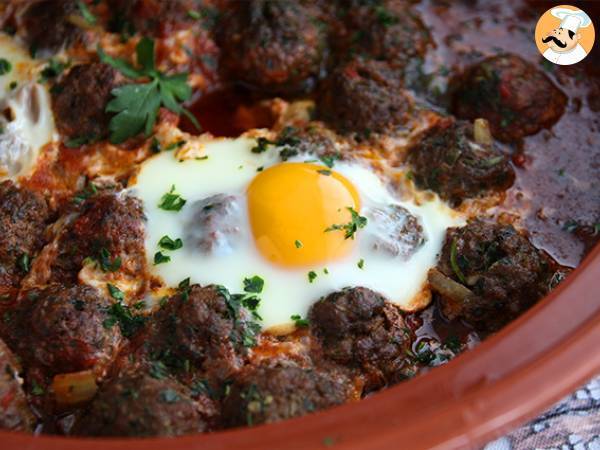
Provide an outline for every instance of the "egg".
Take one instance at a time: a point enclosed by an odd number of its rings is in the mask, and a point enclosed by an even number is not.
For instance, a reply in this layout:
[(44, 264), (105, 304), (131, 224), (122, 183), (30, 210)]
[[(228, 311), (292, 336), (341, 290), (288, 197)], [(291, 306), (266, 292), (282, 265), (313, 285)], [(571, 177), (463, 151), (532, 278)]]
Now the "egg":
[(435, 265), (447, 228), (462, 223), (463, 218), (434, 196), (425, 203), (399, 199), (389, 187), (389, 183), (365, 161), (337, 161), (331, 169), (309, 155), (301, 155), (285, 162), (280, 160), (278, 149), (271, 146), (265, 151), (255, 153), (256, 140), (248, 137), (203, 139), (195, 158), (180, 160), (173, 151), (164, 151), (145, 161), (128, 189), (142, 200), (147, 219), (145, 244), (152, 273), (173, 288), (189, 276), (191, 283), (223, 285), (232, 292), (244, 292), (244, 279), (257, 276), (264, 280), (258, 311), (265, 329), (275, 329), (290, 323), (292, 315), (305, 317), (311, 305), (321, 297), (348, 286), (364, 286), (379, 292), (408, 312), (423, 306), (423, 293), (428, 269)]

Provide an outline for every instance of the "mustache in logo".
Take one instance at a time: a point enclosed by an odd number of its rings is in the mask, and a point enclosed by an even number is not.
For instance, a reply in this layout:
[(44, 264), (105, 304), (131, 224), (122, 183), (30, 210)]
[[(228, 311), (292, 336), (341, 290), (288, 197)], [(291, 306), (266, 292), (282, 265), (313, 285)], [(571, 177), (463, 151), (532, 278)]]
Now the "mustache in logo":
[(554, 36), (549, 36), (547, 37), (542, 39), (543, 44), (544, 43), (547, 43), (551, 41), (553, 41), (557, 46), (561, 48), (565, 48), (567, 44), (561, 41), (557, 38)]

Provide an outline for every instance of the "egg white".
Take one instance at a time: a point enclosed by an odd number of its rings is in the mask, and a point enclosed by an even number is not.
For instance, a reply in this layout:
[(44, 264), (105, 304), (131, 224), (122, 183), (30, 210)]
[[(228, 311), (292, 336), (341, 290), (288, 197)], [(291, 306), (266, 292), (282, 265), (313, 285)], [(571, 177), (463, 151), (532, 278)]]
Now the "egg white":
[[(263, 319), (262, 324), (266, 329), (290, 323), (292, 314), (305, 317), (311, 305), (321, 297), (348, 286), (364, 286), (379, 292), (408, 312), (422, 305), (422, 292), (429, 268), (435, 265), (448, 227), (462, 223), (463, 218), (436, 198), (422, 205), (396, 199), (373, 170), (357, 162), (336, 162), (333, 169), (347, 178), (359, 192), (362, 211), (391, 204), (401, 205), (421, 219), (426, 239), (425, 243), (407, 260), (375, 251), (360, 236), (368, 236), (369, 224), (356, 234), (356, 244), (350, 256), (318, 266), (299, 268), (286, 268), (273, 265), (260, 254), (253, 241), (247, 212), (246, 189), (261, 168), (280, 163), (277, 149), (271, 148), (260, 154), (250, 152), (257, 142), (253, 139), (243, 137), (235, 139), (221, 138), (202, 142), (200, 152), (207, 158), (179, 161), (173, 152), (162, 152), (144, 162), (129, 191), (142, 200), (147, 219), (146, 248), (149, 264), (154, 275), (162, 278), (167, 285), (174, 286), (189, 276), (192, 283), (223, 285), (233, 292), (243, 292), (243, 278), (259, 275), (265, 282), (258, 311)], [(157, 243), (165, 234), (173, 239), (186, 237), (185, 225), (191, 218), (193, 202), (221, 193), (241, 196), (244, 220), (241, 229), (243, 239), (231, 254), (206, 255), (184, 240), (183, 248), (173, 251), (163, 251), (171, 257), (171, 262), (153, 265), (153, 255), (160, 250)], [(158, 207), (161, 198), (172, 186), (187, 202), (180, 212), (166, 211)], [(317, 275), (313, 282), (309, 282), (308, 271), (314, 271)], [(295, 159), (300, 161), (310, 159), (303, 155)], [(362, 258), (364, 264), (361, 269), (358, 263)]]

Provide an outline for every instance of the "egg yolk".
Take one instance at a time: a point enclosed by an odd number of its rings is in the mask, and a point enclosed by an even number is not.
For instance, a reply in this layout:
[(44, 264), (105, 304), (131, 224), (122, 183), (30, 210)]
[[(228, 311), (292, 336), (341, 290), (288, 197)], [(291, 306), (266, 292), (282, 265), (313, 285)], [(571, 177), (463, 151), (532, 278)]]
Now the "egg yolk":
[(359, 196), (353, 185), (342, 175), (319, 165), (307, 163), (283, 163), (267, 169), (256, 176), (249, 186), (247, 194), (250, 223), (255, 242), (262, 255), (269, 260), (280, 265), (292, 267), (315, 265), (342, 258), (352, 250), (354, 239), (345, 239), (344, 230), (325, 231), (333, 225), (344, 225), (351, 221), (350, 207), (358, 212), (360, 208)]

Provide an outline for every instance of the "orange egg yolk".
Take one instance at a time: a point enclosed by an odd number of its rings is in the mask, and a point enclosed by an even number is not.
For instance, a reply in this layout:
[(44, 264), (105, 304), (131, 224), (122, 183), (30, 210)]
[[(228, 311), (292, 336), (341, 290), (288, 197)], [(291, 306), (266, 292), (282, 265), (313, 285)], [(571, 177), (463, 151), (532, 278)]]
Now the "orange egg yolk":
[(249, 186), (247, 195), (250, 224), (256, 245), (263, 256), (276, 264), (292, 267), (307, 266), (324, 263), (342, 258), (352, 250), (355, 240), (345, 239), (343, 230), (325, 231), (333, 225), (342, 225), (350, 222), (351, 216), (348, 208), (360, 211), (359, 195), (353, 185), (342, 175), (319, 165), (307, 163), (282, 163), (265, 170), (255, 177)]

